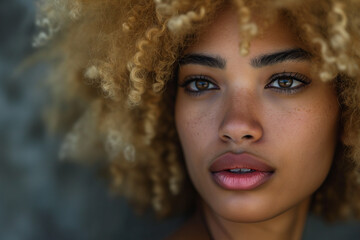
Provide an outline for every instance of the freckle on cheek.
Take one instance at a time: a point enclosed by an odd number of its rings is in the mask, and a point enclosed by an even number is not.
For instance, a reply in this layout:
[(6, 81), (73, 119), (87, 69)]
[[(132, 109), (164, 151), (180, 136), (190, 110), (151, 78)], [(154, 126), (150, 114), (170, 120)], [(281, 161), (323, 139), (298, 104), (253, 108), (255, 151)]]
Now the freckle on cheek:
[(203, 135), (209, 128), (213, 124), (214, 116), (211, 114), (207, 112), (203, 113), (199, 113), (197, 112), (194, 114), (188, 114), (184, 120), (184, 127), (187, 135), (197, 137)]
[(312, 113), (313, 111), (313, 109), (311, 108), (304, 108), (303, 111), (307, 113)]
[(191, 135), (198, 136), (199, 136), (200, 132), (199, 134), (199, 129), (201, 129), (201, 125), (202, 125), (200, 120), (196, 119), (194, 120), (188, 121), (186, 124), (186, 129), (188, 129), (189, 130)]

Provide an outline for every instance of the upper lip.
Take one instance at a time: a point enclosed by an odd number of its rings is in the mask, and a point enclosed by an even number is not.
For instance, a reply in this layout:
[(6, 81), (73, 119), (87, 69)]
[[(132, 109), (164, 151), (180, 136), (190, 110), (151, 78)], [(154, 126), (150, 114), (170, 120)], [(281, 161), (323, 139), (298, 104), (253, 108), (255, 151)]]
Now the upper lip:
[(215, 159), (215, 160), (210, 166), (209, 170), (212, 172), (216, 172), (228, 170), (233, 169), (241, 169), (241, 168), (245, 169), (250, 169), (263, 172), (272, 172), (276, 169), (268, 165), (258, 158), (253, 155), (246, 153), (237, 154), (230, 152), (228, 152), (224, 154)]

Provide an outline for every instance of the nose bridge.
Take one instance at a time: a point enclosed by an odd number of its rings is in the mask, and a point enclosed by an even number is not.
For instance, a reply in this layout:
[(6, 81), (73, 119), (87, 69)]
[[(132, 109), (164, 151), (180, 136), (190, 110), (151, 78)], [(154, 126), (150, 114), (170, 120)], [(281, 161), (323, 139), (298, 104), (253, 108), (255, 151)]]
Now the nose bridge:
[(227, 109), (227, 115), (230, 116), (235, 115), (248, 114), (254, 110), (253, 107), (256, 103), (257, 100), (254, 92), (248, 89), (244, 89), (238, 88), (239, 89), (234, 89), (228, 94), (227, 105), (226, 103)]
[(219, 137), (224, 141), (230, 141), (238, 143), (244, 141), (255, 141), (261, 138), (263, 134), (263, 130), (260, 117), (262, 108), (258, 97), (256, 94), (256, 92), (249, 89), (231, 89), (225, 100), (223, 117), (221, 123), (219, 127)]

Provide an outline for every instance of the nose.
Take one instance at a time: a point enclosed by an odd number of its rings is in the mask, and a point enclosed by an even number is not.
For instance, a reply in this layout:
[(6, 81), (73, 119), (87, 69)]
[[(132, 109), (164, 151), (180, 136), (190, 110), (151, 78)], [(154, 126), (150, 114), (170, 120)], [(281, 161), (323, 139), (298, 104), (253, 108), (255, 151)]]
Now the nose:
[(220, 140), (227, 143), (242, 144), (247, 144), (251, 143), (256, 142), (262, 138), (263, 134), (263, 127), (261, 123), (261, 106), (257, 97), (253, 94), (247, 94), (243, 93), (236, 93), (229, 97), (224, 101), (223, 115), (218, 131)]

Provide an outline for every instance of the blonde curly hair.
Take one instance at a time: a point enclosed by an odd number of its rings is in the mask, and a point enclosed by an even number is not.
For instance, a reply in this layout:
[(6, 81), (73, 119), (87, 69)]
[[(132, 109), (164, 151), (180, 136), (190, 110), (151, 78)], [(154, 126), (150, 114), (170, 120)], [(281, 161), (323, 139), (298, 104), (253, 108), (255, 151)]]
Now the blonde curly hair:
[[(247, 55), (251, 39), (260, 33), (281, 14), (311, 54), (315, 61), (314, 70), (323, 81), (335, 81), (338, 91), (338, 97), (341, 108), (341, 132), (335, 161), (327, 179), (314, 196), (311, 210), (329, 220), (360, 216), (360, 104), (360, 16), (360, 2), (355, 0), (305, 0), (301, 1), (291, 0), (258, 1), (252, 0), (152, 0), (41, 0), (39, 4), (38, 24), (40, 32), (34, 40), (34, 46), (40, 46), (51, 40), (49, 55), (54, 57), (54, 69), (50, 75), (50, 83), (54, 91), (52, 105), (47, 114), (50, 125), (68, 132), (59, 155), (63, 158), (82, 159), (88, 161), (92, 159), (103, 159), (109, 166), (113, 187), (128, 198), (139, 208), (151, 205), (158, 214), (163, 216), (179, 211), (183, 211), (194, 202), (194, 193), (185, 170), (180, 145), (175, 128), (173, 108), (175, 98), (177, 61), (187, 47), (192, 45), (201, 33), (215, 18), (218, 11), (230, 2), (237, 10), (239, 18), (239, 32), (243, 40), (239, 43), (241, 55)], [(263, 25), (259, 26), (251, 18), (253, 12), (260, 16)]]

